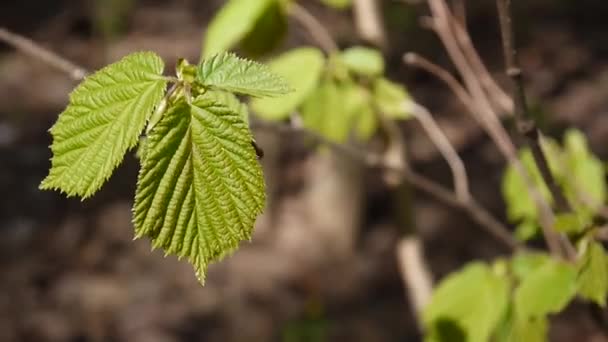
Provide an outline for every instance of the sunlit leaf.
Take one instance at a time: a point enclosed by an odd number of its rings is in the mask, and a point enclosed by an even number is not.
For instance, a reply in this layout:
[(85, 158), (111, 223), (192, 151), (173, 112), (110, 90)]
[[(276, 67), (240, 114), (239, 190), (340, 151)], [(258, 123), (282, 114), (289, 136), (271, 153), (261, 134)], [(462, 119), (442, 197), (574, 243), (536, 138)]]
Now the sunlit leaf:
[(375, 104), (381, 112), (390, 118), (397, 119), (406, 119), (411, 117), (411, 113), (407, 112), (405, 104), (410, 99), (404, 87), (389, 80), (384, 78), (379, 78), (374, 81), (373, 91)]
[(604, 308), (606, 304), (606, 297), (608, 293), (608, 258), (605, 250), (598, 242), (592, 242), (587, 245), (583, 255), (579, 260), (578, 269), (578, 274), (579, 294), (584, 298), (593, 301)]
[(292, 50), (278, 57), (268, 64), (271, 71), (285, 78), (287, 83), (295, 90), (284, 96), (273, 98), (256, 98), (252, 100), (251, 104), (253, 111), (261, 117), (270, 120), (279, 120), (288, 117), (317, 87), (325, 65), (325, 59), (322, 52), (315, 48), (305, 47)]
[(168, 110), (149, 135), (149, 150), (144, 159), (138, 180), (134, 209), (134, 220), (137, 237), (148, 236), (154, 247), (164, 249), (166, 253), (186, 258), (194, 265), (198, 279), (203, 283), (208, 264), (235, 250), (241, 241), (250, 239), (256, 217), (262, 211), (265, 201), (264, 182), (254, 149), (251, 144), (252, 137), (241, 115), (214, 99), (204, 95), (195, 100), (191, 105), (181, 101)]
[(290, 87), (287, 83), (284, 78), (270, 71), (267, 66), (251, 61), (239, 58), (234, 53), (221, 53), (205, 60), (199, 65), (197, 73), (197, 79), (202, 85), (213, 89), (260, 97), (265, 96), (275, 96), (285, 94), (291, 91)]
[(508, 295), (509, 288), (507, 280), (494, 274), (486, 264), (474, 263), (467, 266), (461, 271), (451, 274), (439, 284), (423, 314), (423, 321), (431, 335), (430, 341), (447, 341), (440, 336), (449, 324), (456, 325), (450, 330), (455, 331), (461, 330), (465, 341), (476, 342), (487, 342), (501, 319), (505, 315), (508, 304)]
[(370, 76), (370, 77), (383, 75), (384, 69), (384, 60), (380, 51), (365, 47), (356, 46), (347, 49), (342, 52), (342, 60), (352, 72), (365, 76)]
[(69, 104), (50, 131), (53, 138), (51, 149), (53, 153), (52, 166), (48, 176), (41, 182), (40, 189), (58, 189), (70, 196), (88, 197), (95, 193), (111, 175), (113, 171), (121, 162), (126, 152), (137, 144), (147, 120), (162, 98), (167, 83), (162, 77), (164, 65), (160, 57), (150, 52), (142, 52), (129, 55), (89, 76), (71, 93)]

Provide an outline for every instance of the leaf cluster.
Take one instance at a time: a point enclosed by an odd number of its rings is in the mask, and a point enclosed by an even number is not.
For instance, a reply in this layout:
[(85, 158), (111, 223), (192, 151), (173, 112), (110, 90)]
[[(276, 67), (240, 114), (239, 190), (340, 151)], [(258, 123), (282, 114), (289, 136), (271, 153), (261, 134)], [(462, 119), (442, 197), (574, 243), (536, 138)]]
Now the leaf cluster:
[[(256, 217), (262, 212), (265, 202), (264, 182), (248, 126), (247, 109), (234, 95), (275, 96), (287, 93), (290, 89), (286, 82), (263, 65), (239, 58), (232, 53), (221, 53), (204, 60), (196, 67), (181, 59), (177, 68), (177, 78), (163, 77), (164, 64), (160, 57), (149, 51), (129, 55), (86, 78), (71, 94), (69, 104), (50, 131), (53, 138), (50, 174), (40, 184), (40, 189), (53, 189), (84, 199), (98, 191), (123, 159), (127, 151), (137, 146), (141, 163), (133, 211), (135, 237), (149, 237), (154, 248), (161, 248), (167, 253), (187, 258), (193, 265), (199, 280), (203, 282), (208, 264), (233, 251), (241, 241), (250, 239)], [(166, 91), (168, 81), (175, 83)]]
[(518, 341), (535, 342), (546, 341), (549, 317), (563, 310), (577, 295), (605, 307), (608, 290), (608, 263), (606, 251), (601, 245), (586, 238), (584, 243), (579, 246), (580, 260), (575, 264), (555, 260), (545, 253), (518, 253), (510, 259), (499, 259), (491, 265), (479, 262), (472, 263), (445, 278), (438, 286), (423, 314), (424, 325), (427, 332), (426, 341), (495, 341), (514, 342)]

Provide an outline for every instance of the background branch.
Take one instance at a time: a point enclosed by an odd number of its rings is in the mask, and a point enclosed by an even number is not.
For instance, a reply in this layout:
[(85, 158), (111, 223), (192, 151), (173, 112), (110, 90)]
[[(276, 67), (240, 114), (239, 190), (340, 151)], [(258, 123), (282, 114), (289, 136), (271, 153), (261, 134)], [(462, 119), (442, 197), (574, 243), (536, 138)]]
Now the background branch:
[(525, 139), (527, 144), (531, 149), (535, 162), (553, 197), (558, 211), (563, 212), (571, 211), (570, 205), (564, 195), (550, 170), (548, 162), (542, 150), (542, 134), (539, 130), (529, 110), (526, 99), (522, 71), (518, 64), (517, 55), (517, 51), (515, 47), (512, 21), (511, 10), (511, 0), (496, 0), (497, 5), (502, 39), (506, 73), (512, 81), (513, 94), (514, 100), (514, 116), (518, 133)]
[(289, 10), (288, 11), (289, 15), (302, 25), (310, 35), (312, 39), (316, 41), (323, 50), (328, 54), (339, 50), (339, 47), (332, 37), (323, 25), (304, 7), (293, 1), (289, 6)]
[(56, 54), (49, 50), (42, 47), (38, 44), (29, 39), (14, 33), (3, 27), (0, 27), (0, 41), (4, 42), (19, 51), (43, 62), (48, 65), (53, 67), (67, 74), (72, 79), (76, 81), (82, 80), (87, 74), (85, 69)]
[(381, 5), (379, 0), (354, 0), (353, 4), (353, 8), (355, 20), (355, 24), (358, 32), (362, 39), (373, 44), (378, 47), (385, 49), (387, 46), (387, 40), (382, 18), (379, 7)]
[(440, 152), (450, 167), (453, 177), (453, 181), (456, 195), (461, 202), (468, 202), (471, 197), (469, 189), (467, 173), (463, 162), (448, 139), (442, 131), (427, 109), (412, 101), (405, 104), (407, 112), (411, 113), (419, 122), (431, 140)]
[(565, 257), (566, 252), (560, 236), (554, 231), (553, 226), (555, 219), (553, 211), (524, 167), (517, 155), (517, 149), (499, 119), (498, 115), (492, 106), (491, 102), (467, 56), (458, 42), (454, 29), (456, 20), (444, 0), (427, 0), (432, 14), (432, 22), (430, 26), (434, 29), (463, 79), (474, 109), (471, 114), (475, 116), (508, 162), (523, 179), (532, 198), (539, 211), (539, 220), (545, 240), (551, 253), (557, 257)]

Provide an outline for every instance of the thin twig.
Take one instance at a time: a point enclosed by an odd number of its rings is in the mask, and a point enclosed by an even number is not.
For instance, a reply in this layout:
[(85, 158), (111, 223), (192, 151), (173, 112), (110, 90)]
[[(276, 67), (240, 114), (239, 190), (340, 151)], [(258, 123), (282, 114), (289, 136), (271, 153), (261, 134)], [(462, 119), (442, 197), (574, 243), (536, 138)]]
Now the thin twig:
[(472, 198), (467, 202), (461, 201), (453, 192), (439, 184), (419, 174), (407, 167), (387, 163), (384, 159), (377, 155), (368, 153), (352, 146), (336, 143), (312, 131), (290, 125), (282, 125), (275, 123), (256, 120), (252, 120), (252, 128), (257, 129), (269, 130), (284, 134), (303, 134), (311, 138), (317, 142), (329, 147), (337, 153), (340, 153), (357, 161), (368, 167), (389, 170), (400, 175), (415, 187), (446, 204), (464, 211), (485, 230), (506, 246), (512, 249), (519, 249), (524, 248), (522, 244), (513, 238), (509, 229), (482, 206)]
[(454, 10), (455, 16), (458, 20), (463, 26), (464, 27), (466, 27), (467, 19), (466, 8), (466, 4), (465, 0), (452, 0), (453, 12)]
[(423, 310), (430, 301), (433, 289), (432, 276), (426, 261), (424, 253), (424, 245), (419, 236), (410, 236), (402, 238), (398, 243), (396, 250), (398, 264), (403, 281), (407, 289), (406, 293), (408, 296), (420, 329), (423, 329), (422, 314)]
[(455, 17), (451, 22), (454, 35), (462, 51), (465, 56), (483, 88), (488, 94), (491, 101), (497, 105), (501, 112), (511, 113), (513, 106), (513, 101), (509, 96), (496, 82), (492, 77), (473, 45), (471, 39), (465, 26), (460, 23)]
[(412, 101), (405, 104), (407, 112), (411, 113), (420, 123), (426, 132), (448, 164), (451, 170), (453, 177), (453, 181), (456, 195), (461, 202), (468, 202), (471, 197), (468, 184), (467, 173), (463, 162), (446, 136), (426, 108)]
[(31, 56), (65, 73), (74, 80), (79, 81), (83, 79), (87, 74), (86, 70), (54, 53), (49, 50), (42, 47), (38, 44), (29, 39), (14, 33), (3, 27), (0, 27), (0, 40), (13, 47), (19, 51)]
[(289, 6), (288, 14), (291, 16), (303, 26), (310, 35), (327, 54), (338, 51), (339, 47), (322, 23), (318, 20), (304, 7), (293, 1)]
[(548, 162), (542, 150), (542, 134), (537, 127), (533, 117), (530, 112), (527, 104), (522, 72), (517, 59), (517, 51), (515, 47), (512, 20), (510, 3), (511, 5), (511, 0), (496, 0), (497, 5), (503, 44), (506, 74), (511, 78), (512, 82), (514, 102), (515, 106), (514, 111), (514, 115), (518, 132), (524, 138), (531, 149), (535, 162), (553, 197), (558, 211), (563, 212), (571, 211), (570, 206), (553, 175), (550, 170)]
[[(404, 62), (407, 64), (424, 70), (431, 74), (441, 81), (445, 83), (448, 87), (466, 107), (471, 113), (477, 112), (472, 99), (460, 82), (445, 69), (423, 57), (415, 53), (405, 53), (403, 57)], [(477, 116), (473, 116), (477, 121), (481, 123)]]
[(355, 24), (360, 36), (366, 41), (371, 43), (378, 47), (385, 49), (387, 46), (387, 38), (379, 8), (380, 2), (376, 0), (354, 0), (353, 5), (353, 9), (355, 20)]

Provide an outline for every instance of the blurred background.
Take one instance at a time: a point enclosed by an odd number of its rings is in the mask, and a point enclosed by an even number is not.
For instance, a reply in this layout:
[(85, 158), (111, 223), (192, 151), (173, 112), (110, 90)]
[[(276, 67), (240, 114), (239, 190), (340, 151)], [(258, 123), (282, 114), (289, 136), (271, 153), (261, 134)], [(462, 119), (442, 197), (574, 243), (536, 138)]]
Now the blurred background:
[[(315, 150), (300, 136), (281, 136), (271, 131), (256, 131), (257, 142), (268, 154), (263, 161), (270, 195), (268, 209), (258, 220), (252, 243), (246, 243), (232, 256), (211, 266), (204, 288), (197, 281), (189, 264), (150, 250), (149, 241), (132, 239), (131, 208), (139, 161), (131, 153), (98, 194), (83, 202), (37, 188), (50, 166), (49, 129), (67, 103), (69, 93), (76, 83), (64, 74), (0, 42), (0, 341), (390, 341), (421, 341), (399, 268), (395, 247), (404, 228), (397, 217), (403, 212), (379, 172), (333, 158), (329, 152)], [(556, 138), (568, 127), (579, 127), (588, 137), (592, 151), (606, 161), (608, 153), (608, 2), (597, 0), (531, 0), (515, 2), (516, 32), (532, 108), (543, 118), (543, 130)], [(180, 56), (197, 63), (205, 27), (224, 2), (220, 0), (105, 0), (69, 1), (1, 0), (0, 26), (26, 36), (91, 71), (134, 51), (151, 49), (163, 57), (169, 71)], [(504, 204), (499, 189), (505, 164), (493, 145), (474, 122), (466, 117), (458, 101), (436, 78), (402, 64), (402, 54), (413, 50), (449, 69), (454, 70), (437, 37), (418, 22), (429, 11), (424, 1), (380, 1), (386, 34), (387, 78), (404, 84), (415, 99), (430, 109), (466, 163), (474, 196), (505, 222)], [(429, 270), (435, 281), (473, 259), (491, 259), (508, 252), (472, 222), (466, 214), (412, 190), (410, 211), (424, 246)], [(503, 59), (494, 1), (467, 1), (467, 25), (479, 53), (502, 85), (508, 84), (502, 74)], [(405, 122), (399, 126), (405, 133), (408, 155), (415, 170), (450, 187), (451, 172), (417, 123)], [(552, 321), (551, 341), (604, 341), (599, 328), (582, 306), (573, 305)], [(298, 2), (319, 19), (342, 48), (363, 43), (350, 10), (334, 10), (315, 0)], [(312, 42), (299, 25), (291, 24), (277, 52)]]

